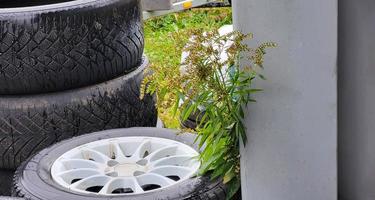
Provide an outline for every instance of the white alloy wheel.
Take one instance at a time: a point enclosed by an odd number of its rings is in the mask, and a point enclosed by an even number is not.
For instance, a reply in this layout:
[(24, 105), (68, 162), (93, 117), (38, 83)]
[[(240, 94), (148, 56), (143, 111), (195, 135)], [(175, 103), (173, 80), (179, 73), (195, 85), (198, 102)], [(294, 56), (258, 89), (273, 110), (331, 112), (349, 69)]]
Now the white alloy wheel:
[(196, 175), (200, 166), (198, 158), (198, 152), (189, 146), (177, 141), (162, 138), (150, 137), (119, 137), (92, 142), (73, 148), (62, 155), (52, 164), (51, 171), (52, 178), (56, 183), (65, 188), (80, 193), (92, 193), (106, 196), (119, 195), (142, 194), (171, 186)]

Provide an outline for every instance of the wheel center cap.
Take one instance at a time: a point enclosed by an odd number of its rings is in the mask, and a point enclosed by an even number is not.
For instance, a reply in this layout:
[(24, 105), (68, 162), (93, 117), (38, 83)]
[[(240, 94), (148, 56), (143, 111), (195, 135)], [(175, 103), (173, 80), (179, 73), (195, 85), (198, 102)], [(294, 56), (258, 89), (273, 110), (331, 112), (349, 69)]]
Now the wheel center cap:
[(134, 176), (134, 173), (138, 171), (143, 172), (145, 171), (144, 167), (139, 165), (135, 163), (125, 163), (123, 164), (119, 164), (115, 166), (114, 167), (114, 172), (117, 172), (118, 176)]

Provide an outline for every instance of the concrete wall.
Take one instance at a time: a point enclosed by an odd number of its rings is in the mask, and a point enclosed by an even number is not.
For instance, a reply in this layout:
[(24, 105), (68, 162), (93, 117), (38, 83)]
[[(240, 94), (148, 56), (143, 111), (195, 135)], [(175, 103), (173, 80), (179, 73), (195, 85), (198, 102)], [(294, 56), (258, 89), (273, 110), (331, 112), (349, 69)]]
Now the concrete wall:
[(235, 0), (233, 3), (235, 27), (244, 32), (253, 32), (255, 36), (252, 46), (260, 41), (270, 40), (278, 43), (279, 47), (267, 53), (264, 73), (268, 80), (257, 82), (257, 86), (265, 90), (256, 96), (258, 102), (250, 106), (247, 115), (246, 123), (248, 129), (249, 143), (242, 151), (241, 164), (242, 174), (242, 191), (244, 200), (337, 200), (337, 194), (337, 107), (336, 67), (337, 45), (337, 0)]
[(375, 200), (375, 1), (371, 0), (339, 0), (339, 11), (339, 194), (342, 200)]

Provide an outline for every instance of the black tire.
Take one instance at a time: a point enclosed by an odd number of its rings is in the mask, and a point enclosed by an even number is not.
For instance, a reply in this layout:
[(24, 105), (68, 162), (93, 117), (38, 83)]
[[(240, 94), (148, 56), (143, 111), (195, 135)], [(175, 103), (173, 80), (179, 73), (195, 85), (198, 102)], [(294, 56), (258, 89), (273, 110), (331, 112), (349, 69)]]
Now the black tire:
[(204, 115), (204, 111), (198, 111), (191, 113), (189, 117), (185, 120), (182, 120), (182, 118), (180, 118), (180, 124), (181, 128), (186, 129), (196, 130), (197, 126), (200, 125), (201, 122)]
[(7, 196), (0, 196), (0, 200), (25, 200), (22, 198), (13, 197)]
[(14, 170), (0, 170), (0, 198), (1, 200), (1, 196), (10, 196), (11, 194), (12, 182), (14, 174)]
[[(0, 94), (32, 94), (61, 91), (69, 89), (77, 88), (110, 80), (135, 69), (141, 63), (144, 43), (143, 38), (143, 28), (141, 24), (141, 11), (138, 0), (34, 0), (30, 1), (20, 0), (2, 0), (0, 4)], [(12, 8), (12, 6), (20, 6), (23, 8)], [(29, 8), (21, 6), (35, 5)]]
[(90, 142), (108, 138), (128, 136), (145, 136), (158, 137), (176, 140), (197, 148), (194, 144), (195, 135), (189, 134), (176, 134), (179, 132), (167, 129), (150, 128), (132, 128), (128, 129), (118, 129), (105, 131), (89, 134), (64, 141), (42, 151), (23, 164), (15, 173), (13, 195), (24, 198), (27, 200), (103, 200), (115, 200), (119, 199), (134, 200), (149, 200), (180, 199), (203, 200), (226, 200), (225, 187), (220, 180), (210, 181), (209, 177), (195, 177), (166, 188), (148, 193), (124, 196), (102, 196), (90, 194), (86, 195), (74, 193), (59, 186), (53, 182), (49, 173), (52, 164), (57, 158), (68, 150), (80, 145)]
[(154, 98), (150, 96), (146, 96), (143, 100), (139, 100), (139, 88), (143, 75), (143, 70), (147, 65), (146, 59), (139, 68), (131, 73), (110, 81), (100, 84), (83, 88), (56, 93), (52, 93), (40, 95), (14, 96), (0, 97), (0, 168), (14, 169), (22, 162), (34, 153), (55, 143), (62, 140), (86, 133), (108, 129), (116, 128), (142, 126), (155, 126), (157, 121), (156, 110), (154, 104)]
[(197, 127), (198, 123), (196, 121), (189, 119), (188, 119), (184, 121), (180, 119), (180, 127), (183, 129), (188, 129), (195, 130)]

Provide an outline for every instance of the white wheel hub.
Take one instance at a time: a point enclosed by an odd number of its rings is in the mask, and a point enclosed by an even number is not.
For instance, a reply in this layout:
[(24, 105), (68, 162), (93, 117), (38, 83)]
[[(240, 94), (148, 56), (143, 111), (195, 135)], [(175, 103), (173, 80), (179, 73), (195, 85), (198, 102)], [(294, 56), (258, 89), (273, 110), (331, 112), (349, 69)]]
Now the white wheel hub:
[(181, 181), (191, 178), (196, 174), (200, 166), (197, 152), (189, 146), (179, 142), (163, 138), (147, 137), (121, 137), (97, 141), (82, 145), (72, 149), (60, 156), (53, 164), (51, 170), (51, 174), (54, 181), (61, 186), (73, 191), (83, 193), (95, 193), (99, 195), (119, 195), (140, 194), (168, 187), (177, 184)]

